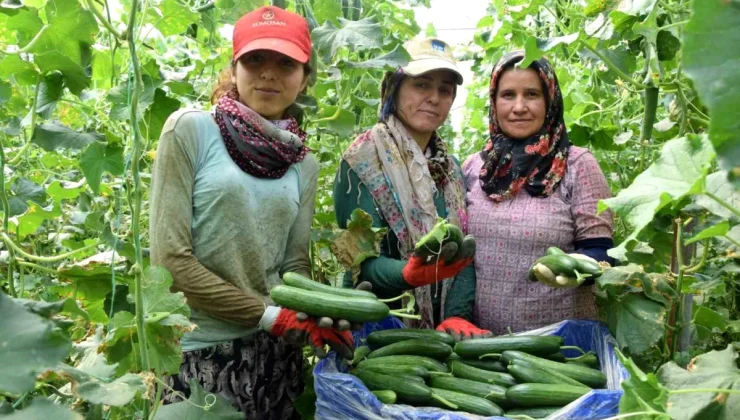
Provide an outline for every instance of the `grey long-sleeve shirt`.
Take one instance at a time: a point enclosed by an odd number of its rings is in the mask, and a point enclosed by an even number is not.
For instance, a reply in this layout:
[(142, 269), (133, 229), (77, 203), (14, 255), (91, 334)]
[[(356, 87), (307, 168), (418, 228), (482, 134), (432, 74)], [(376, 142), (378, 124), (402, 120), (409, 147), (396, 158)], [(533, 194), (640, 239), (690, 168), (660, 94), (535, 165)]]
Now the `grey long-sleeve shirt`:
[(195, 110), (181, 110), (170, 116), (163, 129), (155, 157), (150, 200), (151, 204), (150, 229), (152, 264), (165, 266), (173, 276), (175, 290), (183, 292), (192, 311), (191, 321), (199, 327), (182, 338), (184, 351), (201, 349), (248, 335), (254, 332), (266, 306), (270, 304), (269, 290), (281, 282), (282, 272), (293, 271), (310, 275), (309, 246), (319, 165), (310, 153), (302, 162), (293, 165), (281, 179), (257, 178), (242, 171), (229, 156), (217, 125), (209, 113)]

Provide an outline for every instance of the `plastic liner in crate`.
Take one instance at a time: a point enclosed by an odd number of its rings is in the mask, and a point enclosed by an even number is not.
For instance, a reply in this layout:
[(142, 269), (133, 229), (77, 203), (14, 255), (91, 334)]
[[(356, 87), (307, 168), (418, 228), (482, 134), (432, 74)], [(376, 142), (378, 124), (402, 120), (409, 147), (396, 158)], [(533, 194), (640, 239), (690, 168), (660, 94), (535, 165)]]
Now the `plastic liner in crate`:
[[(323, 420), (369, 419), (418, 420), (457, 420), (486, 418), (470, 414), (429, 407), (416, 407), (400, 404), (383, 404), (355, 377), (347, 373), (347, 365), (332, 352), (327, 358), (319, 362), (314, 370), (315, 391), (317, 396), (315, 418)], [(607, 389), (594, 390), (550, 416), (547, 420), (595, 420), (608, 418), (617, 414), (619, 401), (622, 394), (620, 384), (623, 379), (627, 379), (629, 375), (619, 361), (614, 351), (616, 342), (604, 324), (593, 321), (565, 321), (538, 329), (520, 333), (516, 335), (558, 335), (564, 338), (565, 345), (576, 345), (587, 351), (596, 352), (601, 364), (601, 369), (607, 377)], [(394, 317), (390, 317), (378, 323), (366, 323), (363, 329), (354, 333), (355, 346), (361, 345), (361, 340), (373, 331), (403, 327), (402, 323)], [(571, 350), (564, 353), (569, 356), (576, 356), (575, 352)], [(488, 417), (488, 419), (506, 419), (503, 417)]]

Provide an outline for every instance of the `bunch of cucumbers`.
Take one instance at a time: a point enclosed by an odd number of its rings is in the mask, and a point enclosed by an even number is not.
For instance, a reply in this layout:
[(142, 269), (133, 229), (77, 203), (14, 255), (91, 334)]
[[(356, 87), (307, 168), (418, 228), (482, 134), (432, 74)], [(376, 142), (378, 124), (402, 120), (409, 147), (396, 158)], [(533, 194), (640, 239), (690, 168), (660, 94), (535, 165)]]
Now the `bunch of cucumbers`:
[(598, 278), (603, 272), (601, 265), (594, 259), (585, 255), (575, 254), (568, 254), (557, 247), (550, 247), (547, 251), (546, 255), (540, 258), (533, 263), (529, 270), (528, 277), (530, 281), (537, 281), (539, 277), (545, 280), (547, 284), (564, 286), (577, 283), (579, 285), (589, 278)]
[(350, 372), (361, 381), (384, 403), (400, 403), (418, 406), (431, 406), (485, 416), (505, 416), (513, 418), (544, 418), (596, 388), (606, 386), (606, 376), (598, 369), (599, 361), (595, 354), (589, 352), (577, 358), (567, 358), (559, 351), (576, 347), (564, 346), (562, 336), (506, 336), (465, 340), (457, 343), (449, 334), (437, 331), (405, 328), (379, 331), (369, 334), (364, 345), (356, 349)]

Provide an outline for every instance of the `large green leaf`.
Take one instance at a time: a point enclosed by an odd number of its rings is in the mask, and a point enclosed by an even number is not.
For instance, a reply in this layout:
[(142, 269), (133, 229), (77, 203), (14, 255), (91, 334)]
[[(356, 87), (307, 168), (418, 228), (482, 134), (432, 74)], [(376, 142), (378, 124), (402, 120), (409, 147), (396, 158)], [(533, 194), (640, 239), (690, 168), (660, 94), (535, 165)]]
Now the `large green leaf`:
[(692, 323), (696, 328), (697, 335), (700, 340), (707, 340), (715, 333), (721, 334), (726, 329), (726, 319), (722, 315), (708, 307), (699, 305), (695, 305), (693, 309)]
[(143, 283), (144, 306), (147, 315), (159, 312), (167, 312), (171, 314), (179, 314), (189, 318), (190, 315), (190, 309), (186, 304), (183, 292), (172, 293), (170, 290), (173, 280), (171, 275), (164, 267), (158, 266), (148, 266), (144, 272)]
[[(322, 122), (324, 124), (332, 131), (341, 136), (349, 136), (353, 134), (355, 125), (356, 118), (355, 114), (345, 109), (339, 109), (338, 111), (336, 106), (324, 106), (318, 116), (324, 118), (330, 118)], [(337, 118), (333, 118), (335, 114)]]
[(93, 192), (98, 193), (103, 172), (107, 172), (113, 175), (120, 175), (124, 172), (123, 152), (123, 148), (96, 142), (89, 145), (80, 158), (80, 166)]
[[(621, 352), (617, 351), (618, 358), (629, 374), (629, 378), (622, 382), (621, 386), (624, 392), (623, 396), (619, 400), (619, 413), (623, 414), (648, 411), (655, 411), (659, 413), (665, 413), (668, 396), (668, 390), (659, 383), (654, 373), (645, 373), (630, 359), (625, 357)], [(670, 416), (665, 416), (650, 417), (657, 420), (670, 420)]]
[(336, 55), (336, 53), (340, 48), (347, 47), (354, 51), (360, 51), (373, 48), (378, 48), (382, 47), (382, 41), (383, 37), (380, 24), (376, 23), (371, 18), (367, 18), (357, 21), (350, 21), (339, 17), (340, 26), (336, 27), (333, 23), (327, 21), (320, 27), (315, 29), (312, 33), (312, 38), (315, 46), (319, 52), (323, 54), (327, 61)]
[(94, 43), (95, 37), (99, 30), (98, 25), (91, 11), (83, 8), (78, 0), (48, 0), (44, 9), (45, 15), (49, 23), (48, 28), (31, 50), (35, 55), (51, 52), (56, 52), (55, 57), (62, 58), (81, 67), (85, 65), (86, 57), (90, 52), (90, 46)]
[(200, 15), (185, 4), (183, 4), (175, 0), (165, 0), (156, 8), (150, 8), (150, 13), (153, 17), (152, 22), (161, 33), (165, 36), (184, 34), (190, 24), (197, 23), (200, 19)]
[(709, 136), (719, 157), (719, 161), (724, 170), (740, 167), (740, 99), (740, 72), (736, 71), (740, 64), (740, 30), (740, 9), (736, 1), (718, 0), (693, 1), (693, 16), (685, 28), (683, 39), (683, 67), (685, 72), (694, 82), (697, 92), (710, 111), (710, 125)]
[(45, 318), (48, 318), (59, 313), (65, 313), (78, 315), (89, 321), (89, 315), (82, 309), (79, 306), (75, 300), (71, 298), (66, 298), (61, 300), (53, 302), (40, 301), (24, 299), (17, 299), (16, 301), (21, 304), (30, 311)]
[(146, 386), (141, 376), (129, 373), (110, 381), (97, 377), (79, 369), (64, 365), (58, 369), (63, 373), (63, 376), (71, 380), (71, 388), (74, 395), (87, 401), (94, 404), (102, 404), (112, 406), (123, 406), (131, 402), (138, 393), (142, 394), (146, 394)]
[[(125, 120), (130, 119), (130, 90), (133, 86), (129, 87), (130, 81), (128, 80), (124, 83), (122, 83), (108, 91), (108, 99), (111, 104), (110, 118), (114, 120)], [(142, 76), (143, 89), (140, 91), (137, 109), (137, 118), (141, 119), (144, 115), (149, 107), (154, 102), (156, 88), (162, 84), (161, 80), (146, 75)]]
[(191, 396), (186, 401), (165, 405), (159, 408), (153, 420), (239, 420), (243, 418), (243, 414), (239, 413), (231, 404), (231, 403), (218, 394), (205, 392), (196, 379), (192, 379), (190, 383)]
[(28, 235), (36, 232), (43, 222), (54, 219), (62, 215), (62, 212), (58, 204), (55, 204), (48, 209), (42, 207), (34, 202), (30, 202), (29, 207), (25, 214), (17, 217), (17, 233), (20, 239), (24, 238)]
[(9, 415), (2, 417), (6, 420), (31, 420), (42, 419), (65, 420), (83, 420), (83, 416), (78, 413), (70, 411), (67, 407), (57, 404), (55, 404), (48, 400), (41, 398), (35, 398), (28, 407), (22, 410), (16, 411)]
[(46, 119), (51, 118), (53, 112), (56, 107), (57, 103), (61, 98), (63, 91), (63, 77), (61, 73), (55, 73), (47, 74), (39, 88), (38, 94), (37, 113)]
[(57, 51), (50, 51), (34, 55), (34, 60), (43, 74), (56, 71), (60, 72), (63, 76), (65, 86), (75, 95), (80, 96), (82, 90), (88, 87), (90, 82), (90, 78), (84, 69), (82, 64), (75, 62), (66, 56)]
[(32, 201), (40, 205), (44, 205), (46, 198), (46, 193), (43, 187), (25, 178), (21, 177), (14, 182), (11, 188), (12, 194), (9, 198), (9, 216), (11, 217), (25, 213), (28, 209), (27, 201)]
[(663, 305), (640, 294), (632, 293), (622, 297), (611, 297), (606, 300), (599, 299), (599, 307), (606, 316), (609, 329), (615, 337), (621, 348), (629, 348), (630, 354), (638, 354), (648, 352), (662, 339), (665, 333), (665, 324), (667, 320), (667, 308)]
[(55, 327), (53, 323), (27, 310), (20, 304), (3, 293), (0, 293), (0, 353), (0, 391), (13, 394), (19, 394), (33, 389), (37, 375), (55, 366), (68, 355), (72, 345), (71, 340), (62, 332)]
[[(725, 171), (718, 171), (707, 176), (705, 191), (712, 194), (736, 209), (740, 209), (740, 190), (735, 188), (728, 180), (728, 173)], [(696, 196), (696, 203), (716, 215), (725, 218), (730, 218), (735, 217), (734, 213), (707, 195)]]
[(405, 49), (400, 46), (396, 46), (393, 50), (379, 57), (361, 62), (347, 62), (343, 63), (346, 67), (351, 68), (374, 69), (394, 69), (400, 66), (403, 66), (407, 64), (410, 58)]
[(598, 206), (599, 212), (610, 208), (633, 228), (633, 232), (618, 248), (623, 249), (636, 239), (659, 211), (688, 195), (700, 193), (704, 190), (704, 183), (706, 175), (715, 155), (706, 137), (691, 135), (688, 137), (671, 140), (664, 145), (658, 159), (646, 170), (637, 177), (629, 187), (623, 190), (615, 197), (600, 201)]
[(48, 151), (53, 151), (57, 149), (82, 149), (95, 142), (105, 140), (101, 134), (94, 132), (79, 132), (72, 129), (59, 123), (50, 123), (48, 124), (41, 124), (37, 126), (31, 140), (36, 144)]
[(5, 80), (9, 80), (12, 78), (22, 85), (35, 85), (38, 73), (32, 63), (24, 60), (18, 55), (7, 55), (0, 60), (0, 79)]
[[(711, 351), (694, 359), (685, 370), (670, 362), (660, 368), (657, 373), (658, 378), (663, 385), (670, 390), (705, 389), (724, 389), (740, 391), (740, 372), (736, 363), (737, 353), (730, 344), (724, 351)], [(714, 392), (700, 392), (673, 394), (668, 399), (668, 413), (676, 420), (701, 420), (708, 419), (725, 420), (736, 419), (740, 409), (740, 395)]]

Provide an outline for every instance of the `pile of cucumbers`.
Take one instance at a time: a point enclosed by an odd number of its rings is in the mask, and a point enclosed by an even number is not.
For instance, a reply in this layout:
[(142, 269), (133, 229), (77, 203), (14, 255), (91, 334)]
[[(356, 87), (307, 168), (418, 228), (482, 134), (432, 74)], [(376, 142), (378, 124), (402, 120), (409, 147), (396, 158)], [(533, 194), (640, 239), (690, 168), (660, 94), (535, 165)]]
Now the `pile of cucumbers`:
[(603, 388), (606, 384), (606, 377), (598, 368), (599, 362), (595, 354), (589, 352), (577, 358), (567, 358), (559, 351), (576, 347), (564, 346), (562, 336), (506, 336), (465, 340), (456, 343), (453, 337), (446, 333), (432, 330), (408, 329), (379, 330), (369, 334), (364, 345), (356, 349), (349, 372), (359, 379), (384, 403), (400, 403), (418, 406), (432, 406), (486, 416), (505, 416), (513, 418), (544, 418), (596, 388)]
[(600, 276), (603, 272), (601, 265), (594, 259), (585, 255), (573, 254), (568, 254), (557, 247), (550, 247), (544, 256), (535, 261), (529, 269), (528, 278), (532, 281), (537, 281), (536, 272), (542, 277), (548, 278), (550, 282), (552, 282), (562, 285), (566, 285), (576, 280), (579, 285), (589, 278), (595, 279)]

